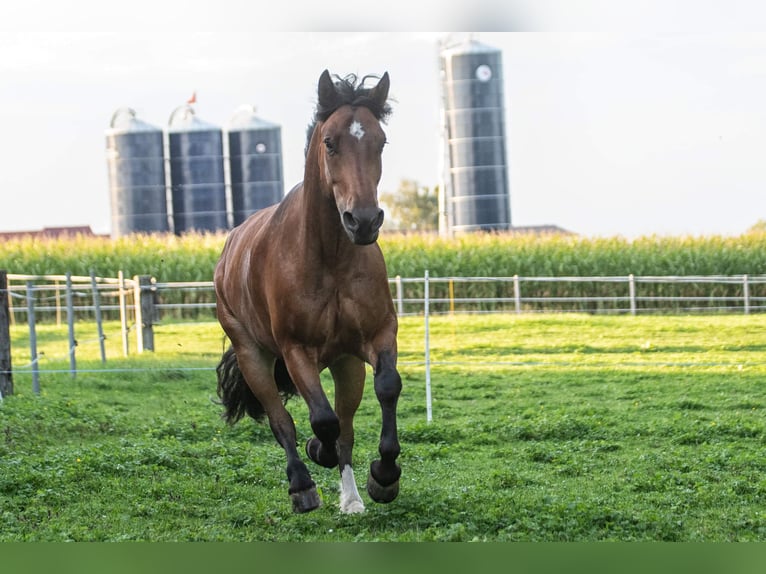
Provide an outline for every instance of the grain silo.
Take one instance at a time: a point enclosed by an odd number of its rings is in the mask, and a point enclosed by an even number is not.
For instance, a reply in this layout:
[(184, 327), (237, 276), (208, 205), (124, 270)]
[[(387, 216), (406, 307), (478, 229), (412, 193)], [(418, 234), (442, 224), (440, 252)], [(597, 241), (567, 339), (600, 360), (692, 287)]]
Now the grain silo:
[(211, 232), (227, 229), (226, 192), (224, 170), (222, 129), (197, 118), (192, 107), (188, 104), (176, 108), (170, 117), (168, 128), (168, 143), (170, 171), (172, 207), (175, 234), (194, 231)]
[(448, 232), (483, 230), (505, 230), (511, 228), (510, 200), (506, 157), (502, 58), (499, 50), (470, 39), (458, 45), (442, 49), (440, 54), (445, 150), (445, 175), (443, 205)]
[(162, 130), (138, 119), (134, 110), (130, 108), (119, 108), (112, 116), (110, 126), (106, 131), (106, 151), (111, 203), (112, 236), (116, 238), (133, 233), (168, 232), (169, 228), (167, 208), (163, 136)]
[(279, 125), (257, 118), (253, 106), (243, 106), (232, 116), (227, 130), (228, 136), (231, 195), (234, 225), (239, 225), (252, 213), (279, 202), (283, 196), (283, 183), (281, 129)]

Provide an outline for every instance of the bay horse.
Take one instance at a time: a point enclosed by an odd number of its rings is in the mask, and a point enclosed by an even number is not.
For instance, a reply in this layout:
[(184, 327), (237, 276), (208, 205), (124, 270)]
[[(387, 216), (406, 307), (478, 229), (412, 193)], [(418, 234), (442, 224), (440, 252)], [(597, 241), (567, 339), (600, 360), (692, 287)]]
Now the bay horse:
[[(318, 81), (318, 102), (309, 131), (303, 182), (294, 187), (278, 204), (256, 212), (228, 235), (214, 274), (218, 320), (232, 343), (217, 368), (218, 392), (227, 422), (233, 424), (246, 415), (261, 421), (265, 414), (275, 437), (286, 453), (289, 491), (294, 512), (308, 512), (321, 505), (316, 486), (297, 449), (295, 423), (284, 405), (288, 397), (296, 393), (306, 401), (313, 435), (306, 444), (306, 455), (314, 462), (327, 468), (340, 467), (340, 510), (344, 513), (364, 512), (365, 507), (357, 489), (351, 461), (354, 441), (353, 418), (363, 396), (367, 362), (374, 371), (374, 388), (382, 413), (378, 460), (371, 462), (366, 492), (376, 502), (389, 503), (398, 496), (401, 470), (396, 460), (400, 452), (395, 411), (403, 383), (397, 370), (397, 322), (385, 264), (377, 239), (384, 215), (377, 202), (377, 187), (382, 173), (382, 152), (387, 139), (381, 125), (392, 111), (387, 101), (390, 83), (387, 71), (372, 88), (352, 75), (334, 80), (326, 69)], [(329, 368), (336, 390), (333, 410), (320, 383), (320, 371)]]

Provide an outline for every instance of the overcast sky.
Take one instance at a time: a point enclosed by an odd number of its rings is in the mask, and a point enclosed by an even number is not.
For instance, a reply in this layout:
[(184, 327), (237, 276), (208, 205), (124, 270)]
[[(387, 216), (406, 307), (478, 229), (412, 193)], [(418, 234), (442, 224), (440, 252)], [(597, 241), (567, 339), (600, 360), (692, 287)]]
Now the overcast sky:
[(284, 175), (287, 190), (302, 179), (305, 130), (313, 110), (317, 78), (325, 68), (338, 75), (390, 72), (395, 111), (386, 127), (388, 138), (380, 191), (394, 191), (403, 177), (430, 187), (439, 184), (439, 104), (438, 41), (449, 32), (315, 32), (320, 29), (381, 30), (394, 26), (435, 27), (457, 33), (468, 28), (512, 31), (476, 33), (476, 39), (502, 50), (506, 103), (506, 131), (513, 225), (554, 224), (585, 235), (738, 234), (766, 216), (766, 36), (761, 29), (766, 13), (756, 1), (700, 2), (635, 2), (617, 10), (614, 3), (552, 1), (539, 3), (478, 1), (430, 19), (445, 3), (425, 1), (408, 18), (402, 15), (407, 3), (382, 4), (379, 14), (357, 2), (335, 3), (335, 11), (318, 12), (319, 3), (298, 3), (296, 10), (263, 13), (257, 2), (236, 0), (215, 2), (135, 0), (127, 3), (23, 1), (4, 7), (0, 30), (0, 231), (37, 229), (48, 226), (89, 225), (99, 234), (111, 231), (104, 133), (116, 108), (131, 106), (142, 120), (164, 128), (172, 111), (196, 92), (198, 118), (224, 127), (241, 104), (255, 104), (259, 117), (282, 125)]

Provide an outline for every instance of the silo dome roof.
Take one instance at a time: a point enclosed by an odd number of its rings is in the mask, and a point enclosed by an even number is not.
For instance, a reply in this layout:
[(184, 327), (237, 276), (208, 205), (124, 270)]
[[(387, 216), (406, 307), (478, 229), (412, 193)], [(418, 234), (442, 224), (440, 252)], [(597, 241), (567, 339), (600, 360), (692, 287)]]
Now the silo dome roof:
[(498, 49), (473, 39), (468, 39), (458, 44), (451, 46), (443, 50), (443, 56), (448, 57), (467, 54), (492, 53), (498, 53)]
[(168, 122), (168, 132), (204, 131), (219, 130), (220, 128), (197, 118), (194, 110), (190, 104), (185, 104), (178, 107), (172, 112)]
[(231, 118), (228, 125), (228, 129), (233, 130), (255, 130), (272, 129), (280, 127), (279, 125), (260, 118), (255, 115), (256, 110), (255, 106), (249, 105), (243, 105), (237, 109)]
[(154, 132), (161, 131), (160, 128), (145, 122), (137, 118), (136, 112), (131, 108), (127, 107), (123, 107), (117, 109), (112, 116), (110, 123), (110, 127), (106, 130), (106, 135), (114, 135), (138, 132)]

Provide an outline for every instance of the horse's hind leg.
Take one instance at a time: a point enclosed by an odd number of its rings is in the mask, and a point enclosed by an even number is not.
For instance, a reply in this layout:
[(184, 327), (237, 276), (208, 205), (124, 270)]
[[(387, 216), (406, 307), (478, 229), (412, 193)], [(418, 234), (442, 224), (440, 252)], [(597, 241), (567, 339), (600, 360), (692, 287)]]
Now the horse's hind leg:
[(257, 347), (235, 347), (240, 368), (251, 390), (263, 406), (268, 418), (271, 429), (276, 439), (285, 451), (287, 458), (287, 466), (286, 470), (289, 483), (289, 491), (295, 513), (303, 513), (313, 510), (320, 506), (321, 502), (309, 472), (299, 455), (296, 446), (296, 430), (292, 417), (285, 408), (274, 380), (274, 358)]
[(335, 403), (335, 410), (339, 419), (340, 433), (337, 442), (338, 464), (341, 477), (340, 510), (345, 513), (359, 513), (365, 510), (364, 504), (358, 492), (352, 467), (352, 452), (354, 444), (354, 434), (353, 421), (354, 415), (362, 399), (366, 372), (364, 363), (355, 357), (348, 356), (331, 365), (330, 369), (335, 383), (336, 396)]

